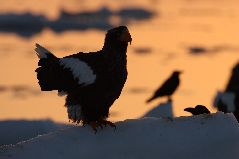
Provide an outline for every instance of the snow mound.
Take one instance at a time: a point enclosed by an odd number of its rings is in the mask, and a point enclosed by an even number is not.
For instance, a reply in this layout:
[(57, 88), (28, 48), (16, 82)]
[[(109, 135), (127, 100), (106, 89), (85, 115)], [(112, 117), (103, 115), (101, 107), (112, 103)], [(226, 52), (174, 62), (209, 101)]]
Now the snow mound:
[(211, 115), (202, 115), (186, 117), (179, 117), (172, 120), (164, 118), (155, 118), (151, 117), (139, 119), (134, 119), (117, 122), (117, 130), (115, 131), (111, 128), (107, 128), (100, 130), (95, 134), (89, 127), (73, 127), (37, 137), (27, 141), (16, 144), (18, 145), (1, 147), (0, 158), (3, 159), (7, 158), (16, 159), (51, 159), (55, 158), (60, 159), (76, 158), (91, 159), (97, 159), (101, 158), (108, 159), (142, 159), (151, 158), (174, 159), (238, 159), (239, 153), (238, 149), (239, 145), (239, 132), (237, 120), (235, 118), (232, 114), (226, 114), (219, 112)]
[(4, 120), (5, 121), (0, 121), (0, 145), (15, 144), (21, 141), (30, 139), (31, 138), (54, 131), (68, 127), (70, 127), (63, 124), (56, 123), (50, 120)]
[(142, 116), (145, 117), (163, 117), (168, 118), (166, 117), (173, 118), (173, 109), (172, 102), (167, 102), (165, 103), (161, 103), (148, 112), (144, 115)]

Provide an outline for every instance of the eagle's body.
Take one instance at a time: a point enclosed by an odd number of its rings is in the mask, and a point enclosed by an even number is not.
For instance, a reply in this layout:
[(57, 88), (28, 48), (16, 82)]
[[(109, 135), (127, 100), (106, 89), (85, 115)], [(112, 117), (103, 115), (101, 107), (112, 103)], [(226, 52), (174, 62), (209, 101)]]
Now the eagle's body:
[(109, 108), (120, 95), (127, 78), (127, 64), (126, 55), (128, 43), (132, 40), (127, 28), (122, 26), (109, 30), (106, 36), (103, 48), (99, 52), (83, 53), (82, 52), (61, 58), (58, 58), (44, 48), (37, 44), (36, 51), (40, 59), (38, 65), (41, 66), (36, 69), (37, 75), (41, 89), (44, 91), (58, 90), (59, 94), (63, 93), (67, 95), (65, 105), (67, 108), (69, 119), (76, 123), (82, 122), (86, 124), (93, 123), (94, 126), (104, 124), (109, 114)]

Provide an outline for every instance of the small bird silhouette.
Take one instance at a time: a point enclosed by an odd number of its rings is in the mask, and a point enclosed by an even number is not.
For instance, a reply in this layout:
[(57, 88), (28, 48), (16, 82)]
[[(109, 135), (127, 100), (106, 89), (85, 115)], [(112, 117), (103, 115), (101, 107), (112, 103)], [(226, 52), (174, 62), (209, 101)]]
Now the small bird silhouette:
[(193, 115), (206, 114), (210, 114), (210, 112), (205, 106), (201, 105), (197, 105), (195, 108), (189, 107), (184, 109), (184, 111), (186, 111), (192, 113)]
[(155, 99), (159, 97), (168, 96), (169, 102), (171, 99), (171, 97), (174, 92), (175, 92), (178, 87), (180, 83), (179, 75), (181, 74), (181, 71), (174, 71), (170, 77), (161, 85), (162, 86), (158, 88), (153, 95), (153, 96), (146, 101), (148, 103)]

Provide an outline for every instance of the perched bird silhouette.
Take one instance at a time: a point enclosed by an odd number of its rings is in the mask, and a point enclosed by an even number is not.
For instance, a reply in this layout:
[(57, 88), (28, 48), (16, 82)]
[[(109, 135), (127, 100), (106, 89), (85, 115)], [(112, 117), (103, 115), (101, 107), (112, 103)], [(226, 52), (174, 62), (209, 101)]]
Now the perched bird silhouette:
[(210, 114), (210, 112), (205, 106), (201, 105), (197, 105), (195, 108), (189, 107), (184, 109), (184, 111), (186, 111), (192, 113), (193, 115), (206, 114)]
[(218, 92), (214, 100), (214, 104), (217, 108), (218, 110), (223, 112), (226, 113), (232, 112), (236, 118), (239, 123), (239, 81), (239, 63), (237, 62), (235, 66), (233, 68), (231, 72), (231, 77), (230, 77), (225, 89), (223, 92)]
[(36, 44), (36, 48), (35, 50), (39, 58), (38, 67), (35, 71), (37, 74), (37, 78), (42, 91), (48, 91), (57, 90), (59, 95), (67, 95), (65, 106), (67, 107), (68, 117), (70, 120), (76, 123), (89, 124), (96, 132), (97, 128), (108, 125), (114, 127), (115, 127), (114, 123), (106, 120), (109, 114), (109, 109), (116, 99), (118, 99), (120, 95), (127, 78), (127, 56), (126, 54), (129, 41), (131, 44), (132, 38), (126, 26), (120, 26), (107, 31), (103, 47), (100, 51), (87, 53), (80, 52), (75, 54), (59, 58), (54, 55), (49, 51), (38, 44)]
[(175, 92), (178, 87), (180, 83), (180, 81), (179, 76), (181, 72), (179, 71), (174, 71), (170, 77), (155, 91), (151, 98), (149, 98), (146, 102), (148, 103), (155, 99), (159, 97), (168, 96), (168, 99), (171, 100), (171, 97), (174, 92)]

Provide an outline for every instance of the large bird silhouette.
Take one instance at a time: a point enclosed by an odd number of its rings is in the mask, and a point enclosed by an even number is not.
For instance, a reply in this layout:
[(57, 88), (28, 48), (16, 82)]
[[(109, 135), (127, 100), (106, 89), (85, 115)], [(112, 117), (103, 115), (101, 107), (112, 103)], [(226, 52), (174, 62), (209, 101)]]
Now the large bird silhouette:
[(39, 83), (42, 91), (48, 91), (57, 90), (60, 95), (64, 94), (67, 95), (65, 106), (67, 107), (68, 117), (72, 122), (78, 123), (89, 124), (96, 132), (99, 127), (108, 125), (114, 127), (116, 126), (111, 122), (106, 120), (109, 114), (109, 109), (114, 102), (120, 95), (127, 78), (127, 62), (126, 55), (128, 44), (132, 39), (130, 34), (126, 26), (120, 26), (107, 31), (103, 47), (100, 51), (87, 53), (80, 52), (76, 54), (70, 55), (62, 58), (58, 58), (49, 51), (38, 44), (36, 44), (36, 48), (35, 50), (39, 58), (38, 67), (36, 70)]

